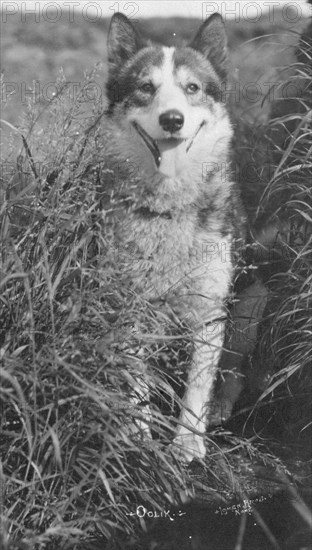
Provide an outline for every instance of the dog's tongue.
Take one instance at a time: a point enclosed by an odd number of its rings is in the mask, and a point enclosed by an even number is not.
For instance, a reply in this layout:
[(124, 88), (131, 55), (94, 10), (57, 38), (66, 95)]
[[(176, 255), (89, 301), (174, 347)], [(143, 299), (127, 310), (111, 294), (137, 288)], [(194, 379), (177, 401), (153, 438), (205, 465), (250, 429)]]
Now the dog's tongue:
[(185, 159), (187, 144), (187, 140), (170, 138), (168, 139), (158, 140), (157, 143), (160, 153), (160, 160), (159, 171), (165, 175), (169, 177), (174, 177), (182, 170)]

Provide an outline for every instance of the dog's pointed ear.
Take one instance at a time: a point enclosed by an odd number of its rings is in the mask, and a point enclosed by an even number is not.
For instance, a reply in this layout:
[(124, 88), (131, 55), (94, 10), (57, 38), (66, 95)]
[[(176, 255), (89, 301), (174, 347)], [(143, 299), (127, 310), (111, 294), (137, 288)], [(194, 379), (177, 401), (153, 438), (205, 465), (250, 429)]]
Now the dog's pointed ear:
[(134, 55), (138, 50), (142, 48), (145, 44), (137, 31), (127, 17), (120, 13), (115, 13), (112, 18), (111, 21), (108, 34), (108, 60), (110, 64), (117, 66), (124, 63)]
[(227, 53), (227, 39), (224, 22), (220, 14), (214, 13), (203, 23), (195, 37), (189, 46), (198, 51), (199, 51), (210, 61), (218, 75), (224, 80), (227, 76), (227, 62), (228, 58)]

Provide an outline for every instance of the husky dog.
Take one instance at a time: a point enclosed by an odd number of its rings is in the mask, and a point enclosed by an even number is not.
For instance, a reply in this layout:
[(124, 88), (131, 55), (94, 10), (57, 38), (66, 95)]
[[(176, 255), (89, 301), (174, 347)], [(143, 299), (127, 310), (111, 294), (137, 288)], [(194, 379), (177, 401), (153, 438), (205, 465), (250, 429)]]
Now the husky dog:
[[(205, 456), (204, 434), (211, 418), (215, 417), (213, 391), (224, 341), (226, 314), (225, 303), (229, 295), (234, 271), (233, 246), (243, 233), (245, 219), (236, 185), (232, 180), (229, 168), (233, 131), (227, 109), (222, 99), (222, 87), (227, 75), (227, 56), (226, 35), (223, 20), (219, 14), (214, 14), (202, 24), (192, 42), (183, 48), (163, 47), (145, 42), (128, 19), (119, 12), (112, 17), (108, 40), (109, 75), (107, 86), (108, 110), (108, 125), (112, 127), (113, 153), (116, 158), (135, 164), (137, 171), (133, 203), (125, 215), (120, 217), (117, 231), (119, 241), (125, 250), (131, 245), (135, 247), (137, 271), (136, 290), (152, 301), (164, 300), (180, 319), (191, 319), (194, 335), (194, 354), (189, 374), (177, 431), (174, 440), (174, 447), (179, 448), (181, 457), (187, 461)], [(230, 412), (233, 405), (229, 391), (227, 406)]]

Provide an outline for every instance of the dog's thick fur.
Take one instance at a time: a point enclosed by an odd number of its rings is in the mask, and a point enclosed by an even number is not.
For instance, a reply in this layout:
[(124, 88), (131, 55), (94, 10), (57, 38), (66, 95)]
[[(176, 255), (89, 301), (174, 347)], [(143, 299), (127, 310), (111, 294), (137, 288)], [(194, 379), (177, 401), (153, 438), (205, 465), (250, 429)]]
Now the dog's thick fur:
[[(121, 211), (116, 228), (116, 237), (120, 251), (131, 250), (128, 267), (135, 291), (144, 295), (149, 301), (164, 300), (181, 320), (188, 319), (196, 335), (194, 339), (195, 349), (174, 444), (179, 448), (183, 459), (203, 458), (205, 454), (204, 434), (209, 420), (214, 417), (213, 392), (220, 356), (223, 348), (226, 317), (225, 302), (228, 298), (235, 267), (233, 259), (233, 243), (242, 235), (245, 220), (238, 192), (229, 170), (233, 130), (225, 104), (221, 101), (221, 86), (226, 78), (226, 36), (222, 18), (215, 14), (203, 23), (191, 45), (176, 49), (146, 44), (125, 16), (116, 13), (112, 19), (108, 38), (109, 74), (107, 90), (109, 104), (107, 125), (110, 142), (110, 156), (120, 166), (134, 166), (127, 211)], [(228, 397), (227, 407), (230, 412), (235, 398)]]

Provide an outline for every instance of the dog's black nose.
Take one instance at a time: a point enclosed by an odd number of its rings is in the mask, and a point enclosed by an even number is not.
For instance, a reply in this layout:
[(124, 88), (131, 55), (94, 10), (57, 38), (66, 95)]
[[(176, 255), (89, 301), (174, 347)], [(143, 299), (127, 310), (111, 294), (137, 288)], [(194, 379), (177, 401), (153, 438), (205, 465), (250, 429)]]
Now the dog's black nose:
[(159, 116), (159, 123), (163, 130), (173, 133), (181, 129), (184, 123), (184, 118), (183, 114), (179, 111), (175, 109), (172, 109), (167, 111)]

